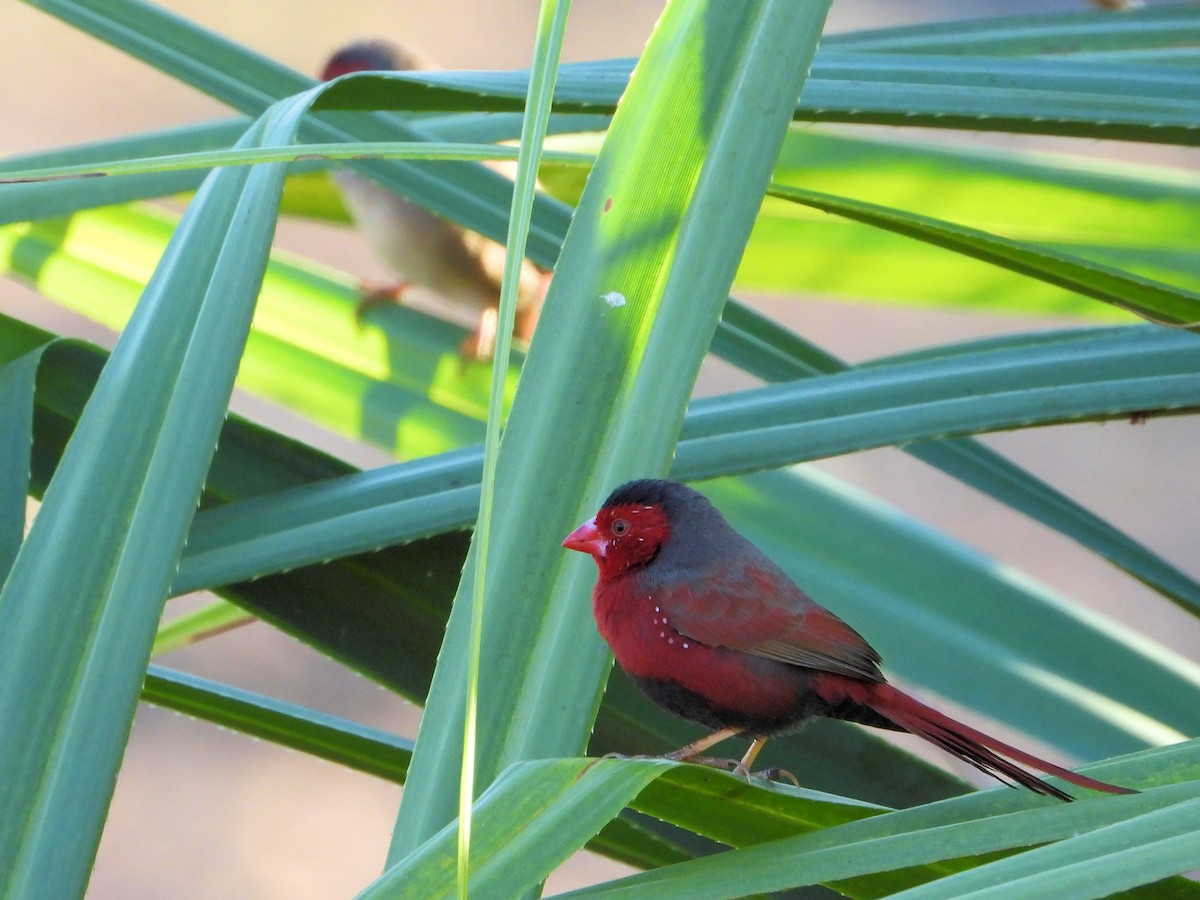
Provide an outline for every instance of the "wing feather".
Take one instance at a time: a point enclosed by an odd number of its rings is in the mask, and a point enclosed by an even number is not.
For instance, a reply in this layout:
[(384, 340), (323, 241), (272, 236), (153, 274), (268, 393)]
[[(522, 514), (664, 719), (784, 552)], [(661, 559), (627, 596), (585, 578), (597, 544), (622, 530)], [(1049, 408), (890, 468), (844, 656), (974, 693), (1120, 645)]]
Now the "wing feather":
[(878, 667), (880, 657), (861, 635), (831, 612), (813, 601), (765, 556), (757, 554), (746, 560), (724, 561), (708, 570), (681, 579), (678, 574), (654, 587), (654, 597), (672, 627), (682, 635), (704, 644), (729, 648), (784, 663), (875, 681), (883, 680)]

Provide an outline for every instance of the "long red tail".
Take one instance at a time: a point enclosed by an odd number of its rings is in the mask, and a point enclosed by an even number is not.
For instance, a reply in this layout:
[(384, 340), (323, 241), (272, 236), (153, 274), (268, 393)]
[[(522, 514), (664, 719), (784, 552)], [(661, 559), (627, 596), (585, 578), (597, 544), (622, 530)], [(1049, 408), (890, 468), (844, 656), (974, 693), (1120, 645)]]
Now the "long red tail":
[(859, 683), (866, 690), (861, 702), (906, 730), (922, 737), (975, 767), (1001, 780), (1008, 779), (1035, 792), (1067, 801), (1075, 799), (1070, 795), (1017, 765), (1013, 760), (1081, 787), (1116, 794), (1138, 793), (1134, 790), (1110, 784), (1070, 771), (1005, 743), (957, 721), (920, 702), (887, 683)]

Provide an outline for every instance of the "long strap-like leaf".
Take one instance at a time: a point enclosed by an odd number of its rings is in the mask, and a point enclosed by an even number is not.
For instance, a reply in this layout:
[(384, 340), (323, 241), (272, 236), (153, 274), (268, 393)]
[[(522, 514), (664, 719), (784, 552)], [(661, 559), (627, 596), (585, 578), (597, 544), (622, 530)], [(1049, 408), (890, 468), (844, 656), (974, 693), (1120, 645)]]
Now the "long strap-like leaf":
[[(480, 781), (488, 784), (510, 761), (579, 751), (585, 743), (610, 662), (577, 604), (591, 575), (583, 566), (543, 557), (609, 486), (624, 477), (665, 470), (701, 359), (706, 352), (755, 214), (765, 184), (823, 23), (826, 4), (774, 2), (720, 5), (674, 0), (665, 13), (616, 115), (568, 233), (507, 426), (499, 467), (495, 508), (508, 522), (492, 547), (481, 679), (478, 757)], [(432, 687), (389, 859), (398, 860), (452, 818), (461, 749), (462, 668), (467, 620), (456, 603)], [(722, 219), (725, 243), (711, 246), (709, 220)]]
[(11, 896), (77, 896), (83, 892), (130, 724), (153, 636), (224, 418), (275, 221), (271, 208), (282, 190), (283, 166), (215, 174), (190, 209), (101, 376), (0, 594), (0, 757), (0, 799), (6, 812), (0, 827), (0, 885)]

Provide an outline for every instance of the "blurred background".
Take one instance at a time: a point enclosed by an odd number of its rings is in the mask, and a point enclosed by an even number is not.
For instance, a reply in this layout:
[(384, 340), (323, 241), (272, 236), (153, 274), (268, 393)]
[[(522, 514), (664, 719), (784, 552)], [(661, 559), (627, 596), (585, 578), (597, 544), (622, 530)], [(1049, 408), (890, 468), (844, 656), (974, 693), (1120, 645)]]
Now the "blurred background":
[[(88, 896), (96, 898), (327, 898), (352, 895), (375, 876), (382, 865), (400, 791), (388, 783), (144, 705), (138, 714)], [(0, 154), (31, 151), (227, 116), (229, 110), (23, 4), (10, 4), (4, 12), (5, 52), (0, 58)], [(331, 50), (354, 37), (380, 36), (409, 42), (448, 68), (520, 68), (528, 63), (537, 11), (536, 0), (444, 0), (437, 4), (365, 0), (343, 5), (294, 0), (172, 0), (161, 5), (307, 73), (314, 73)], [(1200, 422), (1183, 418), (1041, 429), (985, 438), (986, 442), (1120, 527), (1193, 576), (1200, 576), (1195, 540), (1200, 491), (1192, 448), (1200, 444)], [(896, 451), (879, 450), (816, 464), (1046, 584), (1138, 629), (1193, 660), (1200, 660), (1200, 623), (1065, 540), (1009, 512)], [(418, 710), (264, 625), (254, 624), (169, 655), (164, 663), (409, 736), (415, 735)], [(967, 337), (1073, 325), (1078, 321), (857, 306), (814, 298), (744, 298), (850, 362)], [(921, 21), (1082, 9), (1084, 0), (935, 0), (835, 0), (828, 30), (833, 32)], [(661, 7), (643, 0), (575, 0), (564, 61), (638, 55)], [(278, 243), (357, 276), (382, 279), (386, 273), (353, 231), (284, 221)], [(1037, 146), (1200, 171), (1200, 151), (1101, 142), (958, 135), (947, 138), (996, 146)], [(111, 346), (115, 335), (48, 303), (12, 281), (0, 281), (0, 309), (53, 331)], [(239, 395), (234, 408), (366, 468), (388, 462), (386, 454), (324, 432), (263, 401)], [(554, 877), (550, 892), (612, 876), (619, 866), (581, 856)], [(698, 394), (748, 387), (748, 378), (711, 363), (703, 372)], [(187, 599), (172, 602), (169, 617), (186, 607)], [(875, 641), (869, 622), (855, 624)]]

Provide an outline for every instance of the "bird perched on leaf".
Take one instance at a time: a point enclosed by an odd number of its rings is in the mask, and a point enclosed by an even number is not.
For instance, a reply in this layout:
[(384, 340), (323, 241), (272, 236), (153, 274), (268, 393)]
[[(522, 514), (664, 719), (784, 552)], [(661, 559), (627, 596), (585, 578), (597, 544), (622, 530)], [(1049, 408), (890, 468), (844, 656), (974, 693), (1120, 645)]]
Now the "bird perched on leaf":
[[(393, 284), (382, 286), (363, 285), (364, 298), (358, 309), (359, 318), (370, 308), (385, 302), (401, 302), (407, 289), (416, 286), (430, 290), (449, 303), (479, 316), (476, 327), (459, 348), (464, 356), (488, 360), (493, 353), (505, 253), (504, 246), (442, 218), (349, 169), (338, 169), (332, 173), (356, 226), (379, 257), (399, 279)], [(377, 39), (353, 43), (335, 52), (322, 69), (321, 78), (326, 81), (352, 72), (426, 69), (434, 68), (416, 52)], [(525, 260), (521, 270), (515, 336), (527, 342), (531, 337), (550, 276)], [(488, 164), (511, 178), (512, 164)]]
[(918, 735), (990, 775), (1065, 801), (1073, 797), (1021, 767), (1027, 766), (1085, 788), (1112, 793), (1135, 792), (1068, 771), (956, 721), (889, 685), (879, 668), (880, 656), (857, 631), (807, 596), (765, 554), (734, 530), (704, 495), (682, 484), (664, 480), (635, 480), (616, 488), (594, 517), (569, 534), (562, 546), (590, 554), (599, 568), (592, 606), (598, 629), (620, 665), (638, 687), (665, 710), (715, 731), (668, 756), (718, 765), (720, 761), (698, 759), (711, 746), (736, 734), (751, 738), (750, 748), (733, 770), (746, 775), (767, 738), (794, 730), (809, 718), (821, 716)]

